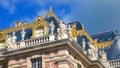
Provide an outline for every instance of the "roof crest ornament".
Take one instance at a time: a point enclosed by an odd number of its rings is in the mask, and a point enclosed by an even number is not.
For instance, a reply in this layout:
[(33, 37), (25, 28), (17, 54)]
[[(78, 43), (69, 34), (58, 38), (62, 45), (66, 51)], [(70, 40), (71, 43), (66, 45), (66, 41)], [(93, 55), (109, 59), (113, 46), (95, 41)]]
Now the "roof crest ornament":
[(52, 11), (52, 7), (51, 5), (49, 9), (50, 11), (51, 13)]

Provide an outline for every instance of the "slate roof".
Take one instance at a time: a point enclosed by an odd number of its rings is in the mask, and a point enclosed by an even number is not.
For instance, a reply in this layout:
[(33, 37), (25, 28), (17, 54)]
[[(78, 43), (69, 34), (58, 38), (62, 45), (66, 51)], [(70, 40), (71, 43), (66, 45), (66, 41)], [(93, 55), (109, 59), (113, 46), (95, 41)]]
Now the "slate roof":
[(105, 32), (97, 34), (91, 35), (91, 36), (94, 40), (97, 39), (98, 39), (98, 43), (102, 42), (111, 41), (109, 40), (114, 40), (115, 36), (114, 32), (112, 31), (108, 31), (110, 32)]
[(106, 49), (104, 50), (107, 52), (107, 56), (108, 60), (113, 60), (120, 59), (120, 36), (119, 38), (115, 38), (114, 42), (111, 47), (112, 48)]
[(82, 26), (79, 21), (75, 21), (67, 24), (70, 24), (72, 26), (74, 24), (76, 24), (76, 30), (81, 30), (82, 28)]

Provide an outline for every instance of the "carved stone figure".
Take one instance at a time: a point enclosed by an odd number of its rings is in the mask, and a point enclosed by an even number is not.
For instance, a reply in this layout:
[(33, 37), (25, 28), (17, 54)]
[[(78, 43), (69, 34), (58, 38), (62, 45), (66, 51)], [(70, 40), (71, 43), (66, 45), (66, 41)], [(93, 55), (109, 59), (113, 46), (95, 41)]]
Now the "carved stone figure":
[(100, 59), (103, 65), (105, 65), (105, 68), (111, 68), (109, 62), (107, 60), (107, 56), (106, 52), (103, 51), (105, 50), (101, 50), (99, 53), (100, 55)]
[(91, 60), (93, 57), (93, 51), (90, 49), (88, 49), (87, 55)]
[(12, 35), (12, 43), (15, 43), (17, 38), (15, 34), (15, 32), (13, 32)]
[(51, 30), (51, 35), (52, 33), (53, 35), (55, 26), (52, 20), (50, 24), (49, 23)]
[(89, 45), (90, 49), (88, 49), (88, 55), (91, 60), (97, 60), (98, 58), (98, 48), (92, 44), (92, 43), (91, 41)]
[(10, 48), (11, 50), (12, 43), (12, 39), (11, 35), (7, 35), (7, 41), (6, 39), (5, 43), (9, 50)]
[(26, 33), (24, 27), (21, 32), (22, 40), (24, 40), (25, 36)]
[(17, 21), (15, 25), (15, 27), (20, 26), (24, 24), (22, 21)]
[(62, 20), (60, 23), (60, 28), (62, 33), (66, 33), (66, 29), (67, 25), (66, 26), (63, 22), (62, 24)]
[(103, 49), (102, 51), (100, 51), (101, 60), (103, 61), (107, 61), (107, 57), (105, 52), (104, 51)]
[(60, 39), (61, 39), (61, 32), (59, 27), (57, 30), (58, 34), (57, 38)]
[(67, 25), (63, 23), (62, 22), (61, 20), (60, 23), (60, 28), (57, 29), (58, 33), (58, 39), (68, 38), (66, 37), (68, 37), (67, 32)]
[(64, 24), (64, 32), (67, 33), (67, 24)]
[(11, 35), (7, 35), (6, 45), (7, 44), (11, 44), (12, 39), (11, 41)]
[(72, 29), (70, 25), (68, 25), (68, 34), (71, 34)]
[(83, 40), (82, 38), (82, 46), (85, 51), (85, 49), (86, 43), (84, 38)]

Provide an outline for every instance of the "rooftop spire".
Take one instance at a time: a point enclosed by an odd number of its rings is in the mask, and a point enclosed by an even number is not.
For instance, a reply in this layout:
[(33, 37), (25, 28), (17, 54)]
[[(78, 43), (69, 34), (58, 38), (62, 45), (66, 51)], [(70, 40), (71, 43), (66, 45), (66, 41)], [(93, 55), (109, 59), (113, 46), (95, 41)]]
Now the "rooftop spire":
[(52, 12), (52, 6), (50, 6), (49, 10), (50, 8), (50, 12)]

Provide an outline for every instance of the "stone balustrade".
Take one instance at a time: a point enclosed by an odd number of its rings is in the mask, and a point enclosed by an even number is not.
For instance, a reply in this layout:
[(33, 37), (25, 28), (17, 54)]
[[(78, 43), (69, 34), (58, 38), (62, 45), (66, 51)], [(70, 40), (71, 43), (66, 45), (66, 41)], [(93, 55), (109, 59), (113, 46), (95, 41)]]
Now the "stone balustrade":
[[(10, 47), (6, 50), (9, 51), (22, 48), (33, 46), (42, 44), (50, 42), (57, 40), (61, 40), (59, 39), (58, 38), (57, 34), (50, 34), (52, 35), (48, 35), (39, 37), (26, 40), (23, 40), (19, 42), (17, 42), (13, 44), (12, 43), (12, 47)], [(61, 39), (69, 38), (66, 36), (62, 38)], [(67, 34), (66, 33), (66, 35), (67, 35)]]
[(109, 61), (110, 67), (115, 68), (116, 67), (120, 67), (120, 58), (119, 60), (115, 60)]
[[(16, 43), (12, 49), (11, 50), (22, 48), (31, 46), (36, 45), (42, 44), (45, 43), (52, 41), (56, 40), (55, 39), (55, 35), (54, 34), (52, 35), (42, 36), (37, 38), (33, 38), (28, 40), (24, 40)], [(9, 48), (9, 50), (10, 50), (10, 49)]]
[(20, 48), (20, 42), (19, 42), (17, 43), (16, 44), (17, 48)]
[(37, 43), (37, 45), (41, 43), (49, 42), (50, 41), (49, 36), (46, 36), (38, 38), (25, 41), (25, 46), (29, 46), (36, 45)]

